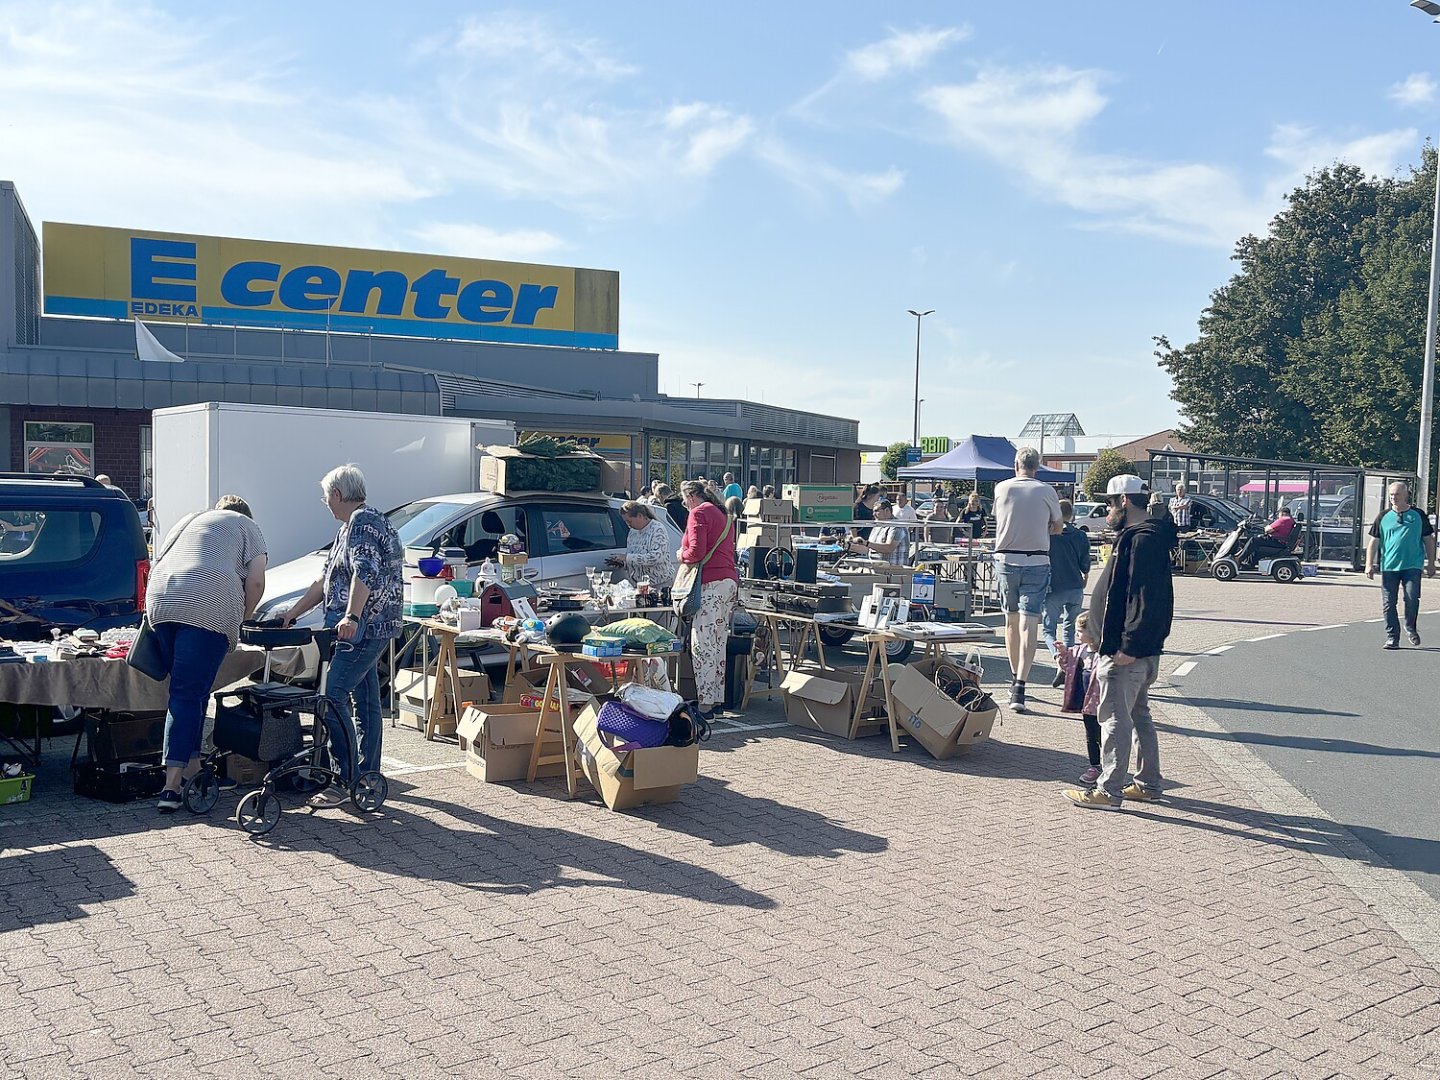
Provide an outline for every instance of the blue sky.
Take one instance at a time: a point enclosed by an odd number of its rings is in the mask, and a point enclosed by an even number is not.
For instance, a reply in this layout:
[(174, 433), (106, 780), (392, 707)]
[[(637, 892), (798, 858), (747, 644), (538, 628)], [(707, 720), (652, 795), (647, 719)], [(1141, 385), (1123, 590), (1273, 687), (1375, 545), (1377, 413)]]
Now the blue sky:
[(923, 325), (922, 434), (1015, 433), (1031, 412), (1076, 411), (1090, 434), (1147, 434), (1176, 420), (1167, 378), (1153, 363), (1151, 336), (1190, 341), (1210, 291), (1229, 277), (1235, 238), (1261, 229), (1306, 173), (1342, 158), (1384, 175), (1418, 162), (1425, 139), (1440, 127), (1440, 29), (1402, 0), (1020, 3), (823, 4), (819, 3), (441, 5), (252, 3), (241, 7), (0, 2), (0, 178), (15, 180), (33, 218), (599, 267), (621, 272), (621, 347), (660, 353), (662, 391), (748, 398), (858, 418), (870, 443), (910, 436), (915, 322), (906, 309), (936, 309)]

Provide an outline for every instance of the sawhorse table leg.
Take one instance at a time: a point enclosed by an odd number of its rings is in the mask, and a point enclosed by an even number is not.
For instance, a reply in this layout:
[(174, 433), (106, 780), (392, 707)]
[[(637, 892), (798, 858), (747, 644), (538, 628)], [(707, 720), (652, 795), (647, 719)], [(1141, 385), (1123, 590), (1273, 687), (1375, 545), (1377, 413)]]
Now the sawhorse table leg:
[[(541, 656), (541, 662), (549, 665), (527, 776), (530, 783), (536, 780), (540, 766), (564, 761), (567, 796), (573, 799), (577, 790), (574, 736), (569, 724), (570, 711), (568, 698), (566, 665), (572, 658), (567, 655)], [(561, 743), (561, 754), (544, 755), (545, 742), (554, 743), (556, 735)], [(555, 717), (558, 732), (550, 726), (549, 719)]]

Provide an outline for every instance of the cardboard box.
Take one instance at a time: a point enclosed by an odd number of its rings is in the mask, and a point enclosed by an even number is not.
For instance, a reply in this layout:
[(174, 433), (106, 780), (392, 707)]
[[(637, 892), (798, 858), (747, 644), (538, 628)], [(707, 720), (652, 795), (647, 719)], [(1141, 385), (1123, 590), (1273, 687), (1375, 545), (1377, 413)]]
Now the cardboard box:
[(958, 753), (966, 753), (989, 738), (999, 708), (981, 712), (968, 712), (941, 692), (932, 681), (933, 664), (921, 664), (916, 666), (890, 665), (891, 691), (897, 726), (923, 746), (937, 759), (947, 759)]
[[(856, 703), (864, 677), (863, 670), (821, 668), (813, 664), (799, 667), (788, 672), (781, 685), (783, 693), (787, 721), (791, 724), (843, 738), (848, 738)], [(883, 688), (877, 677), (869, 689), (865, 703), (865, 716), (858, 731), (858, 737), (866, 737), (888, 729), (883, 718), (869, 715), (884, 709)]]
[(737, 541), (738, 549), (743, 550), (757, 547), (790, 549), (795, 529), (781, 527), (774, 523), (749, 522)]
[(639, 749), (617, 754), (605, 742), (597, 728), (598, 708), (592, 705), (583, 710), (573, 724), (578, 741), (581, 769), (607, 806), (613, 810), (623, 810), (649, 804), (669, 803), (678, 798), (683, 786), (698, 779), (699, 747), (694, 744), (684, 748), (667, 746)]
[(746, 517), (764, 521), (789, 522), (793, 520), (795, 508), (794, 504), (787, 499), (769, 498), (752, 498), (744, 501), (744, 513)]
[(855, 499), (854, 489), (848, 485), (799, 485), (787, 484), (782, 487), (783, 498), (802, 510), (808, 507), (833, 510), (842, 509), (847, 512), (847, 517), (840, 520), (848, 520), (848, 513), (853, 510)]
[(270, 769), (269, 764), (257, 761), (232, 753), (223, 758), (226, 776), (237, 784), (245, 786), (258, 786)]
[[(619, 661), (589, 661), (568, 667), (567, 698), (571, 701), (609, 696), (611, 684), (609, 678), (599, 665), (613, 663), (624, 663), (623, 659)], [(517, 672), (506, 686), (501, 701), (506, 704), (517, 704), (522, 695), (541, 695), (547, 682), (548, 666)]]
[[(536, 457), (514, 446), (486, 446), (480, 461), (480, 490), (506, 495), (530, 493), (554, 494), (550, 491), (536, 492), (532, 490), (515, 487), (513, 462), (520, 460), (536, 461)], [(590, 451), (582, 451), (550, 459), (560, 461), (590, 460), (597, 464), (598, 480), (596, 485), (579, 490), (586, 493), (624, 490), (628, 485), (628, 479), (621, 467)]]
[[(498, 783), (526, 779), (540, 713), (535, 709), (503, 704), (468, 708), (458, 723), (457, 733), (466, 751), (466, 768), (471, 775), (484, 782)], [(536, 778), (564, 776), (563, 761), (539, 767)]]
[[(403, 668), (397, 671), (395, 681), (399, 706), (397, 725), (421, 731), (427, 731), (427, 693), (432, 702), (437, 691), (437, 678), (433, 675), (423, 675), (416, 669)], [(468, 703), (484, 704), (490, 701), (490, 681), (484, 672), (461, 669), (458, 677), (460, 698), (457, 709)], [(455, 710), (447, 710), (437, 724), (436, 733), (449, 736), (456, 733), (458, 718)]]

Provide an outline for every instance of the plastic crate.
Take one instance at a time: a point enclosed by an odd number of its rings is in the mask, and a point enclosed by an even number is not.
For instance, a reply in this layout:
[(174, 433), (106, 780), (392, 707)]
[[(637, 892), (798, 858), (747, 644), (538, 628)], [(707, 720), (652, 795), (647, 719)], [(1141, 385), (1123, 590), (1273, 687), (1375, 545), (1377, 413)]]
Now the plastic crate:
[(0, 779), (0, 806), (26, 802), (30, 800), (34, 775), (22, 773), (19, 777)]

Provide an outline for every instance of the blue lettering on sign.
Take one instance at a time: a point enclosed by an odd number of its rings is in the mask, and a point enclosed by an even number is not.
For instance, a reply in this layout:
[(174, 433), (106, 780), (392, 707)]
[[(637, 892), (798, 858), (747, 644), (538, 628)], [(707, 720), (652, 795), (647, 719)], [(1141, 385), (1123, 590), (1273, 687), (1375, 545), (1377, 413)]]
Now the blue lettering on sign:
[(387, 316), (399, 316), (403, 313), (409, 282), (403, 273), (396, 271), (351, 270), (346, 276), (344, 288), (337, 310), (342, 313), (365, 314), (371, 294), (378, 290), (380, 295), (375, 314)]
[[(140, 237), (131, 237), (131, 296), (142, 300), (195, 302), (198, 298), (196, 288), (196, 243)], [(174, 282), (191, 282), (188, 285)]]
[(224, 275), (221, 282), (221, 296), (227, 303), (241, 307), (256, 307), (271, 304), (275, 289), (256, 290), (251, 288), (252, 283), (261, 282), (273, 285), (279, 280), (280, 267), (278, 263), (252, 261), (244, 261), (231, 266)]
[(492, 280), (478, 280), (465, 286), (458, 295), (455, 310), (461, 317), (473, 322), (500, 322), (510, 315), (514, 294), (510, 286), (504, 282)]
[(132, 301), (130, 305), (130, 311), (132, 315), (141, 316), (166, 316), (186, 318), (201, 318), (197, 305), (146, 301)]
[(292, 310), (309, 311), (319, 311), (328, 310), (340, 294), (341, 282), (339, 273), (331, 268), (315, 265), (303, 265), (290, 270), (280, 282), (279, 297), (281, 303)]

